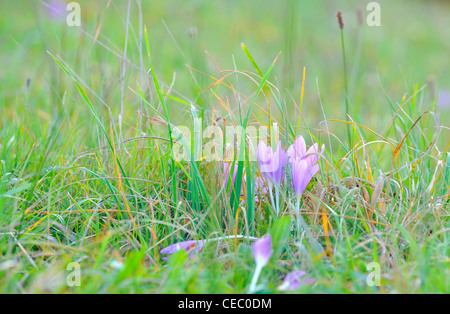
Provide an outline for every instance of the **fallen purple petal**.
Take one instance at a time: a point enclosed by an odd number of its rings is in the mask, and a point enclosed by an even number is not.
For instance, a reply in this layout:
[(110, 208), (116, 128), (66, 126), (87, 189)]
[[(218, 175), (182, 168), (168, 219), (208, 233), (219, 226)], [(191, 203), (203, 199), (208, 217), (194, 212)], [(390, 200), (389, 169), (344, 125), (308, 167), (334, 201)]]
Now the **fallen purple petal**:
[(315, 282), (315, 278), (304, 278), (302, 277), (306, 276), (306, 272), (297, 270), (287, 274), (284, 279), (282, 284), (278, 287), (278, 290), (283, 291), (294, 291), (298, 289), (301, 285), (307, 285), (311, 284)]
[[(160, 251), (160, 254), (165, 255), (170, 255), (175, 253), (181, 250), (185, 250), (189, 254), (189, 258), (192, 258), (194, 254), (196, 254), (202, 251), (203, 249), (204, 244), (204, 240), (189, 240), (191, 241), (186, 241), (177, 243), (169, 246), (165, 248)], [(163, 257), (163, 260), (167, 259), (167, 257)]]

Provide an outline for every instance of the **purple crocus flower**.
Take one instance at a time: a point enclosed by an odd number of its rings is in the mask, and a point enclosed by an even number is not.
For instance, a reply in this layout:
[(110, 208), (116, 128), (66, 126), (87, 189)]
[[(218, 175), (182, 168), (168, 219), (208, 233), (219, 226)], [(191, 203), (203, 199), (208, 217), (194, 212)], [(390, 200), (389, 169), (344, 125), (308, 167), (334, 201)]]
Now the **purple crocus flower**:
[(291, 165), (292, 173), (292, 180), (295, 192), (298, 197), (302, 195), (312, 178), (316, 175), (320, 168), (317, 163), (319, 158), (323, 153), (325, 148), (326, 147), (322, 146), (322, 150), (319, 154), (318, 145), (316, 142), (307, 152), (305, 141), (301, 135), (289, 148), (287, 154), (289, 160)]
[(60, 20), (65, 18), (67, 12), (66, 11), (66, 6), (65, 1), (57, 0), (52, 0), (47, 4), (44, 3), (45, 9), (50, 18), (51, 18), (55, 20)]
[(439, 91), (437, 99), (437, 106), (444, 109), (450, 109), (450, 91), (442, 90), (440, 91)]
[[(202, 251), (204, 246), (204, 240), (189, 240), (191, 241), (186, 241), (177, 243), (169, 246), (165, 248), (160, 251), (160, 254), (164, 255), (168, 255), (173, 254), (179, 251), (180, 250), (184, 250), (189, 253), (189, 258), (192, 258), (194, 254), (198, 253)], [(167, 257), (163, 257), (163, 260), (167, 260)]]
[(256, 265), (254, 274), (249, 288), (249, 292), (252, 293), (256, 292), (257, 288), (256, 286), (260, 275), (262, 270), (269, 262), (271, 258), (273, 253), (272, 244), (272, 239), (270, 234), (261, 238), (252, 244), (253, 252), (255, 260)]
[(272, 148), (261, 141), (258, 146), (257, 153), (257, 157), (260, 169), (261, 174), (264, 180), (268, 183), (270, 187), (274, 185), (279, 187), (285, 176), (284, 168), (287, 163), (286, 153), (281, 147), (281, 143), (279, 143), (275, 152), (273, 152)]
[(252, 244), (253, 252), (257, 268), (261, 268), (267, 265), (273, 253), (272, 244), (272, 239), (270, 234), (268, 235), (263, 237), (258, 240)]
[(278, 290), (283, 291), (294, 291), (298, 289), (302, 284), (310, 284), (314, 283), (315, 279), (313, 278), (303, 278), (306, 274), (306, 272), (297, 270), (286, 275), (284, 279), (282, 284), (278, 287)]

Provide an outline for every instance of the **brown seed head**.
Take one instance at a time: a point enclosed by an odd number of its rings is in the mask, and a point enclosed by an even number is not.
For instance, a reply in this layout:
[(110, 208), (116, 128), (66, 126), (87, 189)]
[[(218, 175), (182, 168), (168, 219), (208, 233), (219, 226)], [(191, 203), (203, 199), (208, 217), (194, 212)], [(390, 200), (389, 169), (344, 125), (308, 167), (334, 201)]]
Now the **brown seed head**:
[(337, 16), (339, 27), (341, 30), (344, 28), (344, 23), (342, 11), (338, 11), (337, 14)]

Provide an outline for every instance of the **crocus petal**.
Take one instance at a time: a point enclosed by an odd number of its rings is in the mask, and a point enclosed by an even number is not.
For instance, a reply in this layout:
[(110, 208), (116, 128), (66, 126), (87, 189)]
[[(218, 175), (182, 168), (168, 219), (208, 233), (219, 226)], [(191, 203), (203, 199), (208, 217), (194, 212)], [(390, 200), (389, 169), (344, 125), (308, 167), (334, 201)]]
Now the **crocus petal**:
[(316, 143), (310, 147), (303, 158), (308, 161), (308, 166), (310, 167), (315, 164), (318, 160), (319, 157), (317, 156), (318, 152), (318, 144)]
[(305, 159), (308, 161), (309, 166), (313, 166), (318, 160), (320, 156), (324, 151), (324, 145), (322, 146), (322, 150), (319, 154), (318, 148), (318, 144), (316, 143), (311, 146), (307, 151), (306, 149), (306, 145), (304, 140), (302, 136), (299, 136), (296, 140), (293, 145), (290, 146), (287, 153), (288, 159), (291, 163), (296, 160), (300, 160)]
[(292, 162), (292, 179), (294, 188), (296, 195), (301, 196), (306, 188), (307, 184), (305, 184), (305, 180), (307, 179), (307, 162), (304, 160), (297, 161), (299, 160)]
[(284, 167), (287, 165), (287, 158), (285, 150), (281, 148), (281, 143), (280, 143), (278, 148), (279, 152), (279, 159), (280, 165), (279, 169), (280, 175), (280, 180), (279, 184), (281, 184), (281, 182), (283, 179), (285, 175)]
[(270, 235), (270, 234), (266, 236), (261, 238), (252, 244), (253, 252), (256, 264), (260, 267), (263, 267), (267, 265), (273, 253), (272, 246), (272, 239)]
[(304, 158), (306, 154), (306, 145), (303, 137), (299, 136), (295, 141), (294, 144), (289, 147), (287, 155), (288, 155), (288, 159), (292, 162), (293, 160), (300, 159), (300, 160)]
[(306, 159), (308, 163), (309, 168), (310, 167), (316, 164), (319, 159), (320, 156), (323, 155), (325, 147), (323, 144), (322, 149), (320, 153), (319, 152), (317, 143), (314, 144), (314, 145), (310, 147), (310, 149), (306, 152), (306, 156), (305, 154), (304, 159)]
[(258, 162), (260, 167), (260, 171), (263, 177), (267, 182), (269, 178), (268, 173), (272, 172), (271, 166), (271, 162), (273, 157), (273, 152), (271, 148), (266, 145), (263, 141), (261, 141), (258, 146), (257, 155)]
[(261, 174), (270, 187), (274, 184), (277, 186), (281, 185), (285, 175), (284, 168), (286, 166), (287, 162), (286, 152), (281, 148), (281, 143), (278, 144), (277, 149), (274, 153), (271, 147), (268, 147), (262, 140), (258, 146), (257, 157), (260, 169)]

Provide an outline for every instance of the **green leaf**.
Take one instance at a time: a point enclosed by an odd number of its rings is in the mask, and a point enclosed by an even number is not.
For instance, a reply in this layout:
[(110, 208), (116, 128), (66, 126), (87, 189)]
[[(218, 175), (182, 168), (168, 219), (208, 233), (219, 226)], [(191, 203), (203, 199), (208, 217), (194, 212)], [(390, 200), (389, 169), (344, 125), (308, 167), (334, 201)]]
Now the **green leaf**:
[(290, 232), (290, 216), (286, 216), (281, 218), (277, 219), (271, 228), (270, 233), (272, 237), (273, 247), (274, 253), (272, 258), (277, 259), (281, 254), (288, 239)]

